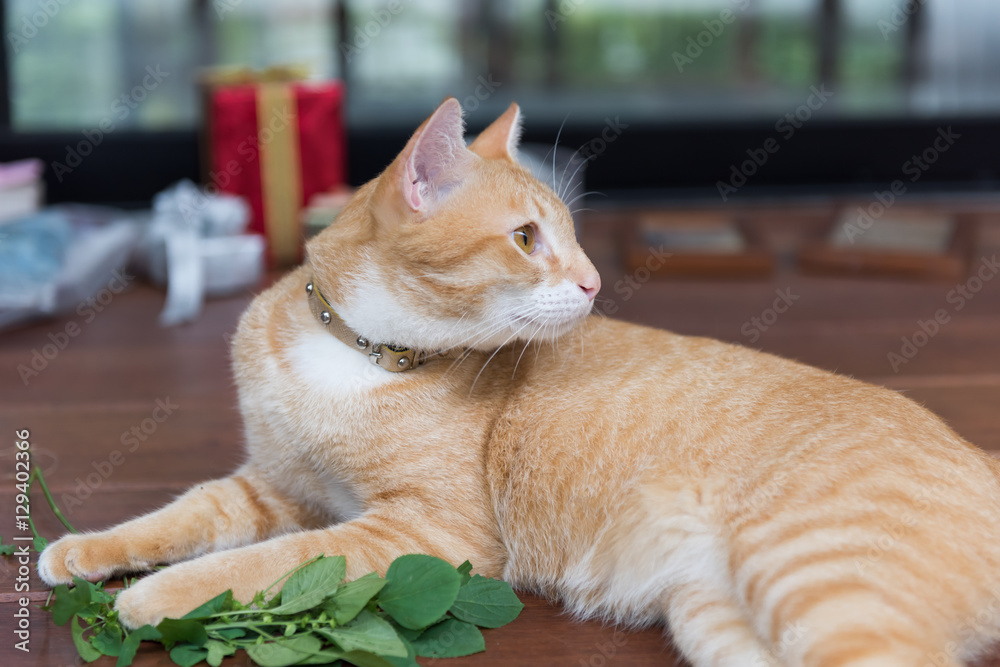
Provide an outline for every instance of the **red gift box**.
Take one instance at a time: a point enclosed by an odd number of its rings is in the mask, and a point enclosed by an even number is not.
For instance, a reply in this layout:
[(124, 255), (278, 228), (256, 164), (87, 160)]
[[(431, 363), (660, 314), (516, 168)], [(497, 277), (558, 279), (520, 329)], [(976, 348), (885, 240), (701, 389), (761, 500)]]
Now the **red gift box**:
[(294, 264), (302, 260), (301, 210), (315, 194), (330, 191), (346, 182), (345, 145), (343, 118), (343, 89), (339, 82), (313, 83), (265, 80), (247, 84), (214, 86), (209, 90), (207, 128), (208, 180), (222, 191), (242, 196), (250, 203), (252, 214), (249, 231), (263, 234), (268, 242), (269, 257), (272, 267)]

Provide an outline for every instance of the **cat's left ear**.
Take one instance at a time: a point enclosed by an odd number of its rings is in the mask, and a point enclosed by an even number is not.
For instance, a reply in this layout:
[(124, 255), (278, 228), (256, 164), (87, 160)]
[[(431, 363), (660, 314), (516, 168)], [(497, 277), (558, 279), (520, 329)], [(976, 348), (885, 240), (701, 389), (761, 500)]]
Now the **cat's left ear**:
[(377, 199), (400, 219), (408, 219), (415, 215), (418, 219), (431, 214), (443, 202), (450, 192), (464, 181), (476, 157), (466, 148), (461, 107), (455, 98), (447, 98), (416, 131), (403, 150), (381, 176)]
[(495, 121), (481, 133), (469, 147), (470, 150), (487, 159), (506, 159), (516, 162), (516, 156), (521, 134), (521, 115), (519, 107), (516, 103), (512, 103), (508, 109)]

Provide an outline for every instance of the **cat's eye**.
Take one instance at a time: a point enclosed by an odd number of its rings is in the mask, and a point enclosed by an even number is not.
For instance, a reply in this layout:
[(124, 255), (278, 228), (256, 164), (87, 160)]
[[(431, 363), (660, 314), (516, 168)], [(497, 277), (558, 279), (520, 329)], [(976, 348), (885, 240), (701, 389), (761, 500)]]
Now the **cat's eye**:
[(527, 254), (531, 254), (534, 249), (535, 243), (535, 234), (532, 225), (526, 225), (519, 228), (512, 233), (512, 237), (517, 247)]

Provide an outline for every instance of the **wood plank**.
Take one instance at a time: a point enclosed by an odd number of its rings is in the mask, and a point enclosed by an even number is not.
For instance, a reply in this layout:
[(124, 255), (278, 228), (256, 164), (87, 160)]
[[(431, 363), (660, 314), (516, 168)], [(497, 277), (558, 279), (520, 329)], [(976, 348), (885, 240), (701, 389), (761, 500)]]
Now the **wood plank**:
[[(92, 488), (110, 482), (146, 482), (152, 485), (176, 482), (192, 483), (197, 480), (226, 474), (242, 462), (241, 423), (233, 400), (164, 393), (158, 398), (109, 403), (95, 401), (84, 403), (68, 402), (63, 408), (56, 403), (0, 408), (0, 420), (16, 429), (29, 429), (32, 452), (53, 491), (67, 491), (77, 487), (81, 479)], [(0, 449), (0, 480), (11, 487), (14, 473), (14, 447)], [(0, 486), (0, 494), (8, 490)]]

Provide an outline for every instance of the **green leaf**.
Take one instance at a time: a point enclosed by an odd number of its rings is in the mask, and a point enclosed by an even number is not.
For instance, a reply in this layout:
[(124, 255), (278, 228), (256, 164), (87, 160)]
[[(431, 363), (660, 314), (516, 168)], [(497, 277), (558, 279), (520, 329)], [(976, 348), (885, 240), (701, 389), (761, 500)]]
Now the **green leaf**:
[(6, 556), (13, 555), (15, 552), (16, 546), (12, 544), (3, 544), (3, 539), (0, 535), (0, 555)]
[(513, 621), (523, 609), (523, 605), (506, 582), (477, 575), (471, 578), (470, 582), (461, 588), (450, 611), (452, 615), (459, 619), (482, 627), (493, 628), (499, 627)]
[(353, 619), (365, 606), (385, 585), (385, 581), (374, 572), (344, 584), (324, 603), (323, 610), (339, 625), (344, 625)]
[(141, 641), (148, 640), (157, 640), (161, 637), (159, 631), (154, 627), (150, 625), (145, 625), (128, 634), (123, 641), (116, 665), (116, 667), (125, 667), (131, 664), (139, 647)]
[(200, 619), (209, 617), (219, 613), (232, 610), (233, 602), (233, 594), (231, 589), (205, 602), (183, 616), (180, 620), (196, 619)]
[(406, 628), (400, 625), (394, 620), (390, 618), (390, 622), (397, 633), (400, 636), (405, 640), (411, 642), (422, 634), (427, 628), (414, 629)]
[(399, 557), (388, 568), (385, 585), (379, 596), (378, 605), (404, 627), (417, 629), (430, 625), (442, 617), (454, 603), (461, 584), (461, 576), (454, 567), (442, 560), (428, 555), (411, 554)]
[(461, 585), (465, 586), (464, 585), (470, 581), (471, 575), (472, 565), (469, 560), (465, 560), (457, 569), (457, 571), (461, 577)]
[(77, 617), (73, 617), (71, 627), (72, 639), (81, 658), (87, 662), (91, 662), (101, 657), (102, 653), (88, 642), (83, 636), (84, 631)]
[(348, 652), (358, 650), (386, 656), (405, 657), (409, 654), (405, 645), (388, 622), (367, 610), (363, 610), (348, 624), (330, 629), (325, 628), (317, 629), (317, 632), (337, 643), (341, 648)]
[(211, 632), (220, 636), (224, 639), (231, 640), (241, 638), (247, 634), (245, 628), (235, 627), (233, 628), (225, 628), (214, 630)]
[(106, 624), (91, 638), (91, 642), (102, 654), (116, 657), (119, 655), (122, 645), (122, 635), (121, 628), (116, 624)]
[(219, 667), (224, 657), (234, 655), (236, 651), (235, 647), (229, 644), (217, 640), (209, 639), (202, 647), (208, 650), (207, 663), (213, 667)]
[(322, 642), (313, 635), (302, 635), (287, 639), (256, 645), (251, 645), (246, 648), (248, 655), (261, 667), (284, 667), (298, 663), (322, 653)]
[(47, 547), (48, 543), (47, 539), (39, 536), (33, 539), (33, 547), (36, 552), (41, 553)]
[(330, 665), (332, 663), (339, 667), (341, 663), (337, 662), (344, 654), (340, 651), (329, 647), (324, 649), (319, 653), (294, 664), (299, 665)]
[(65, 585), (59, 585), (54, 590), (55, 597), (52, 607), (53, 621), (58, 625), (65, 625), (75, 615), (86, 608), (91, 602), (91, 584), (79, 578), (74, 578), (74, 587), (70, 588)]
[(340, 656), (342, 660), (358, 667), (420, 667), (412, 658), (404, 657), (386, 657), (362, 651), (351, 651)]
[(458, 657), (480, 652), (485, 650), (485, 642), (480, 630), (472, 624), (453, 619), (447, 619), (425, 631), (420, 637), (412, 642), (417, 655), (425, 657), (437, 658)]
[(294, 572), (285, 583), (281, 592), (281, 604), (270, 610), (276, 614), (295, 614), (315, 607), (327, 597), (335, 592), (346, 574), (346, 561), (343, 555), (331, 558), (321, 558)]
[(170, 657), (175, 663), (181, 667), (192, 667), (207, 658), (209, 654), (205, 649), (185, 644), (179, 644), (170, 651)]
[(155, 627), (160, 633), (162, 643), (186, 643), (201, 647), (208, 639), (206, 630), (202, 624), (195, 620), (185, 619), (173, 619), (167, 618)]
[(99, 583), (91, 586), (91, 597), (92, 601), (102, 604), (112, 605), (114, 601), (114, 596), (105, 591), (102, 583)]

